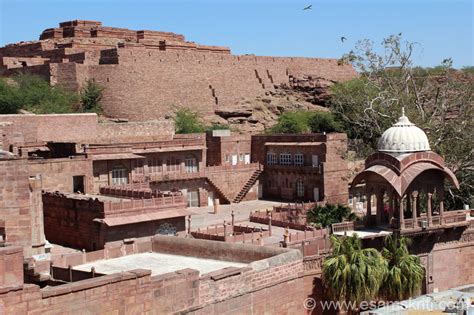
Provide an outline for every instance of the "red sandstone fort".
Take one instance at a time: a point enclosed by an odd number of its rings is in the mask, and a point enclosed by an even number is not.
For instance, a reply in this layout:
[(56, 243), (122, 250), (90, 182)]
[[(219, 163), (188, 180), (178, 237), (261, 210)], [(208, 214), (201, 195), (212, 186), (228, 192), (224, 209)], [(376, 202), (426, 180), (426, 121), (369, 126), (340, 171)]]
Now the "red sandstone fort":
[[(239, 97), (254, 98), (271, 93), (280, 84), (317, 84), (318, 80), (344, 80), (354, 76), (353, 68), (338, 65), (335, 60), (241, 56), (232, 56), (229, 49), (186, 42), (183, 36), (170, 33), (131, 30), (103, 27), (99, 22), (73, 21), (44, 31), (39, 41), (12, 45), (0, 49), (2, 71), (7, 75), (25, 69), (72, 89), (77, 89), (90, 77), (106, 87), (105, 107), (109, 115), (141, 121), (103, 122), (94, 114), (35, 115), (31, 114), (0, 115), (0, 314), (280, 314), (323, 314), (320, 305), (310, 310), (304, 301), (309, 297), (322, 302), (327, 298), (322, 281), (322, 264), (332, 251), (329, 236), (343, 237), (356, 233), (360, 236), (364, 247), (380, 248), (385, 235), (403, 235), (414, 241), (410, 251), (419, 257), (425, 271), (421, 293), (431, 293), (474, 283), (474, 211), (470, 209), (450, 209), (444, 202), (445, 182), (449, 181), (453, 190), (459, 187), (457, 178), (446, 166), (442, 157), (432, 151), (426, 134), (404, 115), (382, 135), (376, 152), (363, 161), (347, 161), (347, 136), (342, 133), (299, 134), (239, 134), (225, 130), (183, 135), (175, 134), (173, 123), (162, 117), (174, 104), (192, 105), (214, 113), (223, 106), (234, 106)], [(313, 207), (336, 203), (348, 205), (361, 220), (336, 223), (325, 229), (307, 223), (306, 215)]]
[[(126, 29), (102, 26), (101, 22), (76, 20), (60, 23), (58, 28), (44, 29), (39, 41), (17, 43), (0, 48), (0, 68), (6, 76), (21, 70), (40, 75), (53, 84), (59, 84), (71, 90), (79, 90), (87, 79), (92, 79), (104, 87), (103, 107), (107, 116), (135, 120), (146, 120), (160, 118), (172, 112), (176, 107), (183, 106), (198, 110), (207, 115), (218, 114), (220, 118), (238, 118), (255, 125), (250, 112), (247, 104), (276, 93), (279, 88), (299, 86), (312, 87), (317, 91), (334, 82), (353, 78), (357, 74), (350, 65), (340, 64), (334, 59), (279, 57), (263, 57), (251, 55), (232, 55), (228, 47), (208, 46), (186, 41), (183, 35), (157, 31), (134, 31)], [(247, 111), (239, 114), (244, 107)]]

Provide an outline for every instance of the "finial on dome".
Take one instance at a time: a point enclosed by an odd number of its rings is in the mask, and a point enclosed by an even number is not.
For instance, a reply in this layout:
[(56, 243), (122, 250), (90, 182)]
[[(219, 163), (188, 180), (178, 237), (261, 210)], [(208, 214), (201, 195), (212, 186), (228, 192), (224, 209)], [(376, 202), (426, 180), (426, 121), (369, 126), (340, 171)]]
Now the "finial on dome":
[(406, 116), (405, 115), (405, 111), (403, 106), (402, 108), (402, 117)]

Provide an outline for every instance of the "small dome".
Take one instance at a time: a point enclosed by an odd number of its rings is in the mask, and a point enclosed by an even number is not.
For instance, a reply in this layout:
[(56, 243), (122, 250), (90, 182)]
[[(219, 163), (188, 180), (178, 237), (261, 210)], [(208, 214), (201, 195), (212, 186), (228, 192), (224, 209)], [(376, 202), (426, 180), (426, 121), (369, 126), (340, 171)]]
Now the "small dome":
[(398, 122), (384, 132), (378, 142), (378, 151), (382, 152), (397, 153), (404, 153), (424, 151), (429, 151), (430, 149), (429, 142), (425, 132), (411, 123), (402, 110), (402, 115), (399, 119)]

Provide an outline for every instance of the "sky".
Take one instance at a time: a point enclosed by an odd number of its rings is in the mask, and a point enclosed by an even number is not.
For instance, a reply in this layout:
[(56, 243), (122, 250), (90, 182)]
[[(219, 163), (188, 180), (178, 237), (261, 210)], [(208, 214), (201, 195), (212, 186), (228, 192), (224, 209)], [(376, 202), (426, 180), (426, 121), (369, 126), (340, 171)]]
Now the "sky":
[[(21, 41), (36, 40), (43, 29), (57, 27), (59, 22), (78, 19), (103, 21), (103, 25), (139, 30), (143, 29), (169, 31), (185, 35), (187, 40), (203, 44), (229, 46), (234, 54), (250, 54), (272, 56), (297, 56), (331, 58), (338, 58), (352, 49), (358, 40), (371, 39), (378, 46), (384, 37), (402, 32), (404, 40), (420, 43), (414, 57), (414, 62), (421, 66), (437, 66), (446, 58), (452, 58), (454, 67), (473, 66), (473, 4), (473, 0), (259, 0), (212, 0), (203, 1), (177, 0), (171, 1), (131, 0), (0, 0), (0, 46)], [(302, 11), (304, 7), (311, 4), (313, 9)], [(347, 37), (347, 41), (341, 42), (341, 36)]]

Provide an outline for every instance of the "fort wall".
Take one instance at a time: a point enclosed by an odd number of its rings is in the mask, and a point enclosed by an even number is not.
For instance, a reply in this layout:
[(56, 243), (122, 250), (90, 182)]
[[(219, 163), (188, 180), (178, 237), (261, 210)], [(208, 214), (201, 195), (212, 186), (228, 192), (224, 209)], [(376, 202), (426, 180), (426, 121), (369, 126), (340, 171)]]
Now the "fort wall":
[[(211, 243), (211, 248), (220, 247), (218, 253), (233, 252), (253, 261), (245, 268), (228, 268), (204, 274), (192, 269), (184, 269), (174, 272), (152, 276), (148, 270), (138, 269), (88, 279), (56, 286), (43, 287), (27, 284), (19, 285), (13, 289), (4, 287), (0, 289), (0, 301), (5, 312), (9, 314), (25, 314), (43, 312), (56, 313), (81, 314), (86, 310), (91, 313), (164, 314), (178, 312), (188, 314), (236, 314), (251, 313), (255, 314), (276, 313), (299, 314), (304, 312), (303, 303), (305, 296), (303, 281), (304, 271), (303, 262), (298, 251), (279, 249), (266, 249), (258, 246), (233, 244), (198, 240), (179, 239), (182, 246), (190, 249), (193, 253), (206, 251)], [(169, 245), (174, 248), (174, 244), (169, 243), (166, 237), (154, 237), (153, 244), (161, 243), (160, 248), (164, 249)], [(265, 255), (260, 254), (264, 250)]]
[(7, 124), (11, 124), (8, 130), (10, 135), (6, 136), (13, 139), (15, 135), (21, 135), (16, 142), (30, 143), (55, 142), (100, 143), (123, 142), (141, 141), (145, 138), (151, 140), (167, 140), (172, 139), (174, 132), (174, 124), (172, 121), (163, 119), (140, 122), (123, 122), (119, 123), (111, 122), (99, 123), (97, 114), (91, 113), (86, 113), (82, 114), (58, 114), (36, 115), (32, 114), (24, 115), (0, 115), (0, 123)]

